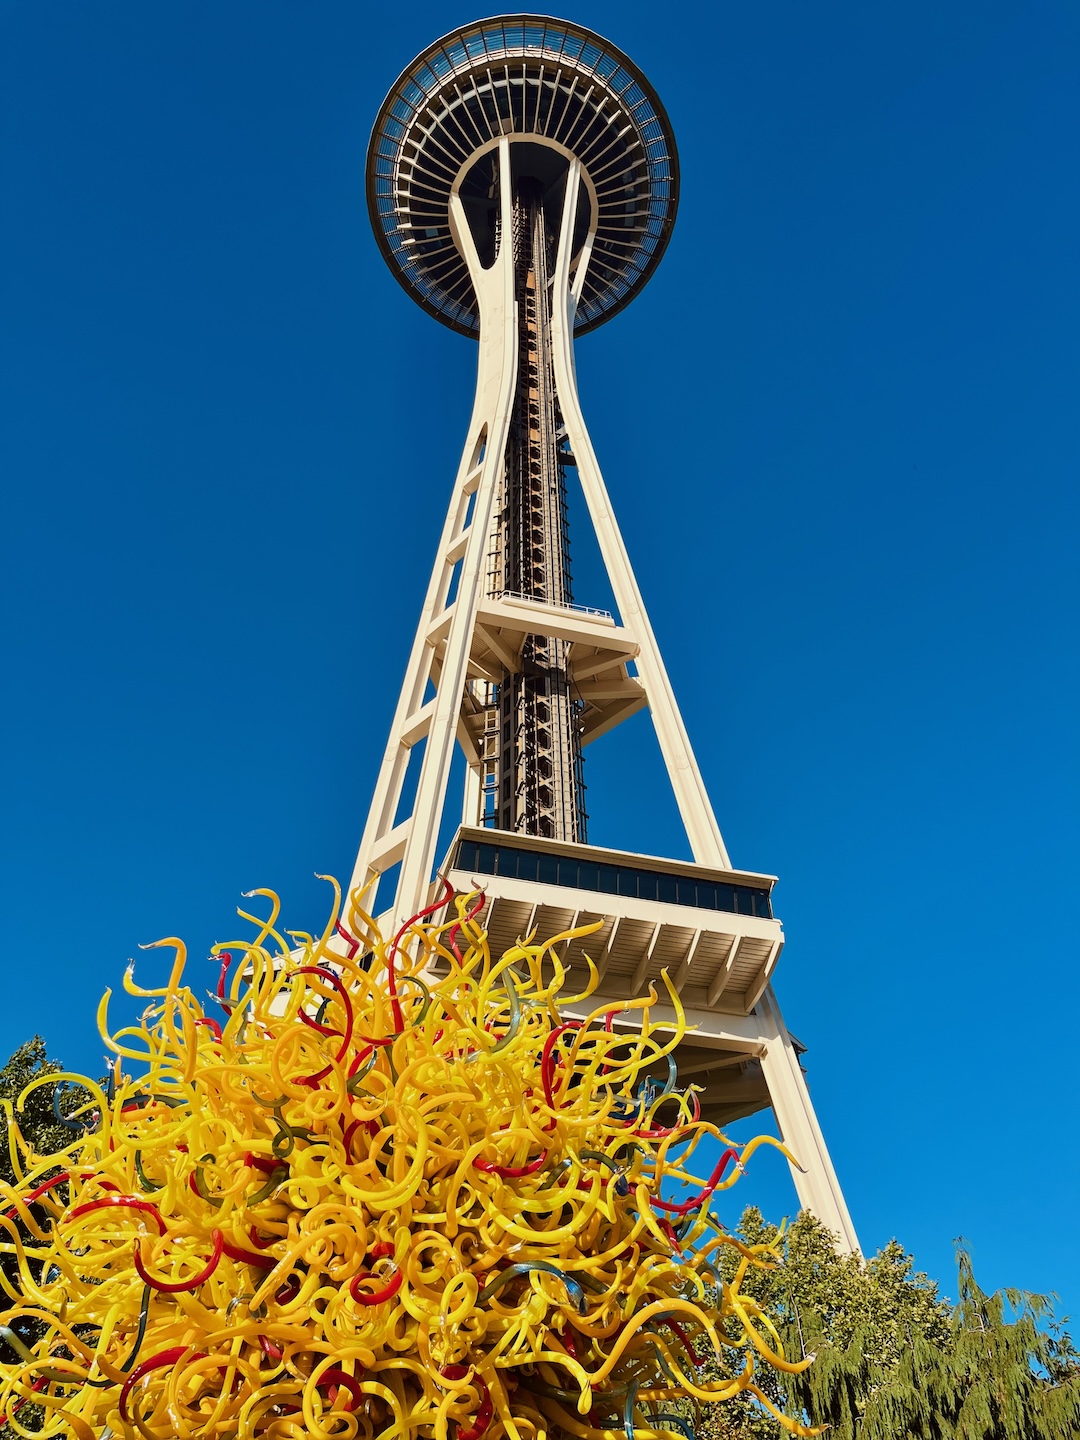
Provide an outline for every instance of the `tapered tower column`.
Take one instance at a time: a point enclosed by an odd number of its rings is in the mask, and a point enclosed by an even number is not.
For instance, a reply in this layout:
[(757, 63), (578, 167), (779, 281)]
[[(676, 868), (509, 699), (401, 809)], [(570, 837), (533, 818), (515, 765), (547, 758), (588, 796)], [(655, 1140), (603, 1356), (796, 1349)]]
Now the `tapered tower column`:
[[(351, 888), (376, 887), (384, 925), (399, 925), (427, 902), (437, 859), (458, 890), (484, 890), (482, 920), (496, 950), (529, 933), (544, 939), (592, 921), (589, 952), (601, 979), (588, 1007), (637, 996), (665, 970), (679, 993), (691, 1028), (680, 1048), (680, 1071), (704, 1087), (703, 1116), (721, 1125), (770, 1105), (799, 1164), (793, 1174), (799, 1197), (850, 1250), (858, 1245), (807, 1089), (797, 1048), (785, 1026), (770, 984), (785, 940), (772, 906), (773, 876), (733, 868), (688, 737), (584, 421), (574, 368), (574, 340), (621, 310), (647, 281), (667, 245), (678, 201), (678, 166), (670, 123), (648, 81), (624, 54), (585, 28), (539, 17), (513, 16), (478, 22), (431, 45), (398, 79), (380, 110), (369, 149), (367, 179), (372, 225), (390, 268), (409, 294), (445, 325), (478, 340), (476, 401), (354, 872)], [(688, 863), (587, 845), (586, 748), (641, 708), (648, 708), (694, 861)], [(579, 482), (618, 614), (579, 603), (572, 588), (566, 487)], [(461, 826), (449, 829), (448, 783), (458, 745), (467, 764)], [(571, 985), (588, 974), (583, 942), (563, 947)]]
[[(456, 187), (449, 195), (448, 221), (468, 272), (481, 325), (476, 395), (468, 433), (437, 555), (352, 878), (352, 888), (365, 888), (380, 872), (400, 864), (394, 907), (404, 915), (419, 910), (430, 880), (469, 669), (470, 651), (486, 569), (487, 544), (493, 529), (493, 506), (503, 487), (506, 452), (517, 379), (517, 311), (512, 247), (502, 245), (486, 268), (476, 250)], [(513, 199), (508, 155), (510, 141), (503, 139), (497, 147), (502, 164), (497, 166), (496, 211), (500, 233), (509, 234), (513, 221)], [(409, 814), (398, 816), (411, 751), (422, 742), (424, 746), (415, 795)]]

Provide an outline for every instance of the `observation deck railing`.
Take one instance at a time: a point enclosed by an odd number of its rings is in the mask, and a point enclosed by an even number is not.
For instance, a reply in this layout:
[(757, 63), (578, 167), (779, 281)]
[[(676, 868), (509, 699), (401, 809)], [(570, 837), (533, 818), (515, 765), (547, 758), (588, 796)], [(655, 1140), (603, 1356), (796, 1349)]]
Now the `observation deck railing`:
[(614, 621), (612, 613), (608, 610), (576, 603), (552, 601), (510, 590), (502, 590), (491, 598), (504, 599), (531, 604), (549, 606), (603, 620)]

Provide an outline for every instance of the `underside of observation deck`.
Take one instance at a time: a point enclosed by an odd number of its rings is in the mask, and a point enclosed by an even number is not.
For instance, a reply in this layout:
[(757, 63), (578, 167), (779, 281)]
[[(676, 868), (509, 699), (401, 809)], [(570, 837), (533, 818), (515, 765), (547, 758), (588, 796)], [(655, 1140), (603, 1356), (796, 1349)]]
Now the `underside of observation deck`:
[[(679, 1074), (700, 1086), (703, 1118), (723, 1127), (769, 1105), (769, 1091), (761, 1064), (763, 1045), (753, 1009), (768, 983), (783, 946), (783, 926), (772, 916), (771, 893), (775, 877), (717, 869), (581, 845), (463, 827), (455, 838), (442, 871), (460, 895), (484, 892), (478, 916), (493, 954), (504, 954), (522, 941), (539, 944), (585, 926), (596, 925), (593, 933), (555, 944), (554, 950), (566, 971), (564, 994), (582, 993), (590, 986), (590, 959), (599, 977), (592, 993), (582, 1002), (561, 1002), (566, 1016), (577, 1018), (655, 992), (654, 1019), (663, 1020), (675, 1016), (662, 975), (666, 972), (685, 1009), (689, 1031), (678, 1050)], [(631, 1034), (640, 1017), (631, 1011), (615, 1018)]]
[[(422, 306), (452, 328), (476, 336), (480, 322), (468, 270), (451, 233), (448, 210), (451, 189), (505, 134), (518, 141), (539, 140), (581, 160), (596, 211), (596, 239), (574, 326), (579, 334), (593, 328), (623, 307), (648, 279), (667, 245), (678, 202), (678, 161), (670, 125), (655, 91), (626, 55), (591, 30), (542, 17), (518, 16), (480, 22), (448, 35), (422, 53), (398, 78), (376, 119), (368, 154), (368, 200), (374, 231), (392, 271)], [(468, 208), (485, 207), (493, 198), (475, 183), (461, 192)]]

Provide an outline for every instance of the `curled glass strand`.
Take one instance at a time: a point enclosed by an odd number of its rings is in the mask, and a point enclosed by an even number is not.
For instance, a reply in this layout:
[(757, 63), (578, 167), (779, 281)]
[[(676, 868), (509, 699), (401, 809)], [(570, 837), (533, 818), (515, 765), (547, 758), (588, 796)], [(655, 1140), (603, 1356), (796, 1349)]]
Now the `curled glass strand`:
[[(107, 1091), (78, 1075), (47, 1077), (71, 1140), (53, 1155), (36, 1155), (17, 1129), (25, 1091), (11, 1123), (21, 1179), (0, 1187), (0, 1242), (7, 1307), (0, 1335), (0, 1411), (19, 1435), (32, 1434), (19, 1410), (30, 1402), (41, 1439), (104, 1440), (300, 1440), (544, 1440), (555, 1433), (591, 1440), (694, 1440), (685, 1419), (651, 1411), (656, 1395), (720, 1401), (755, 1390), (756, 1368), (801, 1369), (783, 1352), (767, 1318), (743, 1288), (751, 1269), (778, 1264), (778, 1245), (746, 1246), (727, 1235), (713, 1210), (759, 1142), (734, 1147), (701, 1114), (693, 1087), (678, 1089), (676, 1050), (685, 1028), (677, 990), (663, 977), (671, 1023), (653, 1021), (658, 992), (578, 1019), (562, 1018), (563, 945), (593, 933), (593, 924), (536, 945), (530, 936), (494, 958), (481, 925), (482, 895), (456, 896), (445, 882), (433, 903), (384, 941), (358, 894), (316, 936), (280, 930), (275, 895), (267, 919), (247, 914), (254, 938), (213, 948), (220, 970), (211, 1015), (184, 981), (185, 949), (173, 938), (166, 983), (125, 988), (152, 1001), (139, 1023), (108, 1034), (106, 1006), (98, 1013), (114, 1060)], [(720, 1144), (722, 1156), (703, 1176), (690, 1173), (698, 1146)], [(66, 1086), (81, 1086), (85, 1103), (69, 1115), (59, 1103)], [(716, 1252), (732, 1247), (735, 1276), (721, 1281)], [(719, 1357), (721, 1378), (705, 1380), (707, 1356)], [(789, 1417), (782, 1421), (794, 1435), (816, 1434)]]

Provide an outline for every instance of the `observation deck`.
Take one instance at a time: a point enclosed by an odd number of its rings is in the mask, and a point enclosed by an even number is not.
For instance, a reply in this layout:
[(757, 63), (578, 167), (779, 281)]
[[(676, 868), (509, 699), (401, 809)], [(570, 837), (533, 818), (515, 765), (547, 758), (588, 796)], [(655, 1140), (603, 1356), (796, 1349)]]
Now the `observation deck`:
[(773, 971), (783, 945), (783, 928), (772, 913), (771, 892), (775, 877), (744, 872), (722, 871), (698, 865), (479, 827), (460, 828), (444, 872), (460, 894), (482, 889), (487, 899), (479, 920), (489, 932), (493, 953), (500, 953), (534, 930), (541, 941), (566, 930), (601, 921), (600, 931), (559, 947), (571, 992), (588, 979), (587, 952), (600, 972), (600, 993), (616, 1002), (641, 996), (652, 981), (663, 995), (661, 972), (665, 968), (685, 1003), (694, 1008), (746, 1015), (758, 1001)]
[[(782, 924), (773, 916), (771, 894), (776, 877), (711, 867), (477, 827), (462, 827), (453, 840), (443, 872), (460, 895), (483, 889), (485, 900), (477, 920), (488, 932), (492, 955), (501, 954), (534, 931), (534, 943), (599, 920), (599, 930), (556, 947), (567, 972), (564, 993), (581, 992), (589, 979), (586, 953), (598, 968), (600, 984), (586, 1002), (559, 1004), (566, 1016), (580, 1018), (591, 1011), (642, 996), (654, 984), (659, 999), (651, 1011), (655, 1020), (671, 1020), (675, 1014), (660, 975), (666, 969), (685, 1009), (689, 1031), (679, 1047), (679, 1074), (704, 1086), (703, 1116), (723, 1126), (770, 1103), (759, 1060), (763, 1048), (753, 1011), (774, 970), (784, 943)], [(632, 1011), (614, 1022), (629, 1033), (639, 1027)]]
[(457, 187), (474, 227), (494, 223), (493, 155), (502, 135), (535, 153), (538, 148), (581, 162), (589, 213), (579, 216), (579, 243), (591, 238), (591, 255), (576, 309), (575, 334), (590, 331), (626, 305), (649, 278), (669, 240), (678, 202), (678, 160), (670, 123), (655, 92), (633, 62), (611, 43), (584, 27), (540, 16), (520, 15), (481, 21), (450, 33), (418, 55), (394, 84), (376, 119), (367, 156), (367, 195), (373, 230), (392, 272), (423, 308), (454, 330), (476, 337), (479, 318), (472, 283), (450, 227), (449, 197)]

